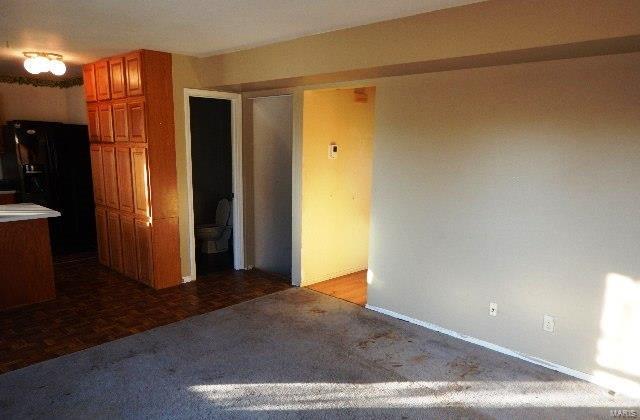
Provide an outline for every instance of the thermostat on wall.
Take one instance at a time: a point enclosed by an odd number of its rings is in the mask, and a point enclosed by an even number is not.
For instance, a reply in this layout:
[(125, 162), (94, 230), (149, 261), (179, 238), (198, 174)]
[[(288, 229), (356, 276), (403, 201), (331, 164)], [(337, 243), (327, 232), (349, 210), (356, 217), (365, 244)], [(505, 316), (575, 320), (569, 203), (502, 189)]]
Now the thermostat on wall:
[(329, 159), (337, 159), (338, 153), (338, 145), (334, 143), (331, 143), (329, 146), (329, 151), (328, 155)]

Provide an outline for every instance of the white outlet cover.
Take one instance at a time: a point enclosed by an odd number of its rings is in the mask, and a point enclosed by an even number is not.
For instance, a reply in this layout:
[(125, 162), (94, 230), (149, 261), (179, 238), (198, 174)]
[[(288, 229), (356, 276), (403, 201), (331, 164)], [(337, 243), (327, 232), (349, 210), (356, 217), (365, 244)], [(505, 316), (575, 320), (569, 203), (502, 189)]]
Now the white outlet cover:
[(548, 315), (544, 315), (543, 324), (543, 330), (547, 331), (548, 332), (553, 332), (554, 330), (554, 319), (553, 317)]
[(498, 311), (498, 307), (497, 303), (493, 302), (490, 302), (489, 309), (489, 315), (492, 316), (497, 316)]

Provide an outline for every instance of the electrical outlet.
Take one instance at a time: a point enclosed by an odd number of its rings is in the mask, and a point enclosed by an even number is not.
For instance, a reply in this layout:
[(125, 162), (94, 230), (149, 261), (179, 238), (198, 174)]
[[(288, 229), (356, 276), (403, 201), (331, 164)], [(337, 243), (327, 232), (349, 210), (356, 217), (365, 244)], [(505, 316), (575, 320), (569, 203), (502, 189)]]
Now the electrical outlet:
[(544, 315), (543, 324), (543, 330), (549, 332), (553, 332), (554, 330), (554, 318), (548, 315)]
[(497, 303), (491, 302), (490, 301), (489, 310), (489, 315), (492, 316), (497, 316), (498, 311), (498, 307)]

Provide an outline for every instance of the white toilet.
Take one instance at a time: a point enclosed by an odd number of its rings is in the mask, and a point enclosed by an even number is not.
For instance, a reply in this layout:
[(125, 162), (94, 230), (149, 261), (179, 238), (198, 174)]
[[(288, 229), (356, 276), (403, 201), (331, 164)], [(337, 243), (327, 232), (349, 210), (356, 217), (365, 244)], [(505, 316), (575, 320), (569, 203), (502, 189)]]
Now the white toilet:
[(230, 237), (232, 232), (231, 203), (226, 199), (221, 199), (218, 203), (216, 213), (215, 224), (201, 225), (195, 227), (195, 235), (200, 244), (200, 249), (202, 253), (209, 254), (224, 252), (228, 250)]

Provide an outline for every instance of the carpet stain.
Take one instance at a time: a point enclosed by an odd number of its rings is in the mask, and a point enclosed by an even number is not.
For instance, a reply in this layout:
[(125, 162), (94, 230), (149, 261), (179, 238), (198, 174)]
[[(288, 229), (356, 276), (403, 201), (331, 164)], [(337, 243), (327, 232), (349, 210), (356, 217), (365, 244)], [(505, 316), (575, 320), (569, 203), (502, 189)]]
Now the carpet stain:
[(397, 334), (390, 330), (386, 330), (388, 331), (380, 332), (376, 333), (370, 336), (366, 339), (359, 342), (358, 345), (361, 349), (366, 349), (372, 344), (376, 343), (379, 339), (398, 340)]
[(328, 311), (315, 307), (310, 309), (309, 308), (308, 312), (316, 314), (324, 314)]
[(414, 364), (420, 364), (424, 362), (429, 358), (428, 354), (422, 354), (410, 358), (410, 362)]
[(467, 375), (473, 376), (479, 373), (480, 369), (479, 365), (476, 361), (470, 360), (465, 359), (460, 357), (456, 357), (455, 359), (447, 363), (447, 364), (460, 379), (465, 379)]

